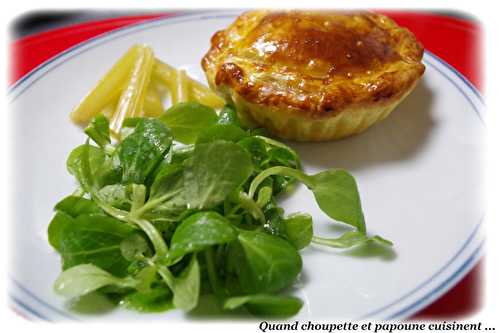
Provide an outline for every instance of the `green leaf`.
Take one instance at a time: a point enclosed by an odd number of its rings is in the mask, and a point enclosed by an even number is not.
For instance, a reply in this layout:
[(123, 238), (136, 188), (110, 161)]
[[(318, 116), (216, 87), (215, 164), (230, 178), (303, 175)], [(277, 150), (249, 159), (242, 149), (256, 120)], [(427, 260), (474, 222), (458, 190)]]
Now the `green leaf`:
[(137, 117), (132, 117), (128, 118), (125, 118), (122, 124), (119, 135), (120, 139), (120, 141), (122, 141), (131, 134), (132, 134), (135, 129), (135, 128), (140, 121), (145, 118)]
[(201, 212), (192, 215), (183, 221), (177, 228), (171, 239), (171, 247), (167, 257), (171, 262), (186, 255), (186, 254), (201, 251), (213, 245), (229, 243), (237, 238), (237, 231), (232, 226), (229, 221), (219, 214), (214, 212)]
[(138, 230), (129, 225), (107, 216), (92, 214), (94, 215), (80, 215), (70, 223), (65, 222), (60, 231), (58, 236), (59, 240), (59, 250), (63, 258), (63, 268), (64, 270), (77, 265), (89, 263), (93, 264), (117, 276), (122, 276), (126, 275), (128, 266), (130, 262), (124, 258), (121, 252), (120, 245), (122, 241)]
[(96, 214), (103, 213), (102, 209), (91, 200), (82, 197), (76, 196), (68, 196), (55, 205), (55, 211), (60, 211), (65, 213), (73, 217), (77, 217), (78, 215), (85, 214)]
[[(238, 143), (251, 153), (253, 162), (257, 172), (262, 171), (274, 167), (287, 167), (299, 170), (301, 166), (299, 158), (296, 152), (292, 149), (284, 144), (266, 137), (260, 136), (255, 136), (242, 139)], [(267, 186), (270, 186), (273, 190), (273, 194), (277, 195), (287, 190), (289, 186), (295, 182), (294, 178), (287, 175), (273, 174), (269, 177)]]
[(223, 124), (223, 125), (227, 124), (239, 127), (241, 128), (242, 127), (240, 122), (239, 121), (236, 111), (231, 106), (227, 105), (222, 108), (222, 109), (219, 113), (218, 125), (219, 124)]
[(257, 200), (257, 204), (259, 207), (263, 207), (271, 200), (273, 192), (270, 186), (264, 186), (262, 187), (261, 187), (258, 193)]
[(174, 164), (167, 164), (162, 166), (160, 171), (157, 174), (152, 185), (149, 198), (145, 205), (138, 209), (135, 213), (152, 222), (180, 222), (179, 216), (188, 209), (184, 194), (183, 169), (182, 165)]
[(157, 271), (155, 266), (151, 266), (146, 262), (141, 260), (139, 261), (135, 261), (129, 268), (129, 272), (131, 271), (135, 271), (136, 267), (138, 269), (140, 268), (136, 266), (142, 266), (142, 268), (138, 273), (132, 272), (130, 274), (135, 274), (135, 278), (138, 282), (136, 288), (138, 292), (149, 292), (153, 286), (154, 283), (158, 280), (158, 276)]
[(270, 235), (264, 232), (239, 230), (238, 240), (241, 247), (233, 247), (232, 254), (241, 257), (237, 268), (236, 266), (241, 286), (245, 292), (251, 293), (264, 292), (275, 292), (287, 287), (294, 281), (301, 270), (302, 266), (302, 260), (296, 249), (287, 241), (279, 237)]
[(62, 272), (55, 282), (54, 286), (55, 292), (65, 297), (70, 298), (78, 297), (89, 293), (105, 286), (113, 286), (121, 288), (134, 288), (137, 282), (132, 277), (120, 278), (116, 277), (96, 266), (91, 264), (82, 264), (71, 268)]
[(290, 296), (284, 296), (272, 295), (258, 294), (256, 295), (240, 296), (228, 298), (224, 303), (223, 308), (227, 310), (233, 310), (244, 305), (249, 312), (257, 316), (287, 317), (292, 316), (298, 313), (302, 307), (303, 303), (300, 299)]
[(160, 257), (160, 258), (164, 257), (167, 253), (168, 248), (164, 239), (161, 233), (150, 221), (140, 218), (135, 217), (129, 214), (128, 221), (133, 223), (141, 229), (147, 236), (152, 244), (155, 251), (155, 256)]
[(288, 166), (293, 168), (300, 169), (300, 163), (297, 156), (292, 154), (289, 150), (279, 147), (275, 147), (268, 150), (269, 162), (270, 165), (275, 165)]
[(122, 174), (121, 167), (115, 161), (113, 157), (114, 156), (108, 157), (103, 149), (90, 145), (87, 139), (87, 143), (79, 146), (71, 152), (67, 160), (67, 169), (78, 181), (85, 192), (92, 192), (100, 188), (105, 185), (117, 183), (121, 180)]
[(186, 269), (182, 272), (180, 276), (175, 279), (173, 291), (174, 292), (173, 303), (175, 307), (181, 309), (185, 311), (189, 311), (196, 307), (198, 303), (199, 296), (200, 290), (200, 270), (198, 262), (195, 253), (191, 259), (189, 264)]
[(189, 145), (175, 144), (174, 145), (171, 151), (171, 157), (170, 159), (172, 164), (181, 164), (186, 160), (191, 157), (194, 150), (194, 144)]
[(188, 210), (187, 211), (186, 202), (182, 193), (180, 193), (172, 198), (156, 206), (148, 212), (144, 213), (143, 217), (153, 222), (163, 222), (167, 223), (176, 222), (181, 222), (183, 216), (190, 214), (186, 214), (192, 211)]
[(287, 145), (283, 143), (264, 136), (257, 136), (255, 137), (263, 141), (267, 144), (267, 149), (268, 153), (272, 159), (276, 160), (278, 165), (284, 165), (300, 169), (300, 160), (298, 154), (292, 148)]
[(142, 119), (145, 119), (141, 117), (128, 117), (130, 118), (125, 118), (122, 124), (122, 128), (125, 127), (131, 128), (135, 128)]
[(322, 211), (335, 220), (343, 222), (353, 226), (358, 229), (361, 233), (366, 233), (366, 228), (359, 195), (355, 179), (346, 170), (331, 169), (309, 177), (310, 181), (307, 185), (313, 192), (317, 202)]
[(154, 170), (164, 157), (170, 147), (172, 140), (169, 129), (159, 121), (155, 119), (142, 119), (137, 125), (133, 133), (127, 136), (118, 147), (118, 154), (123, 170), (123, 183), (130, 183), (143, 184), (150, 173)]
[(105, 186), (98, 191), (98, 197), (105, 203), (113, 207), (124, 210), (130, 210), (132, 202), (131, 193), (132, 190), (130, 186), (126, 185), (118, 184), (114, 184)]
[(274, 202), (270, 202), (264, 207), (266, 223), (263, 225), (263, 229), (268, 233), (272, 235), (278, 236), (282, 238), (287, 238), (286, 230), (286, 226), (284, 222), (284, 210), (276, 205)]
[(74, 222), (74, 220), (72, 216), (62, 211), (58, 211), (53, 218), (50, 223), (48, 229), (48, 239), (51, 246), (59, 252), (61, 251), (61, 240), (64, 230)]
[(213, 109), (204, 105), (194, 102), (187, 102), (185, 103), (179, 103), (174, 105), (163, 114), (159, 118), (165, 125), (171, 129), (175, 140), (179, 141), (186, 144), (194, 143), (199, 133), (208, 127), (217, 123), (218, 119), (217, 115)]
[(359, 195), (355, 180), (351, 174), (344, 170), (332, 169), (309, 176), (299, 170), (288, 167), (276, 166), (264, 170), (253, 179), (249, 189), (249, 194), (252, 198), (259, 185), (268, 177), (278, 175), (294, 178), (304, 183), (313, 193), (318, 204), (322, 211), (335, 220), (343, 222), (353, 226), (358, 229), (361, 233), (366, 233), (366, 228)]
[[(73, 149), (67, 159), (66, 164), (68, 172), (76, 177), (81, 173), (81, 159), (83, 151), (86, 149), (87, 144), (83, 144)], [(89, 146), (89, 156), (91, 163), (95, 168), (93, 169), (97, 170), (97, 167), (103, 163), (105, 158), (105, 154), (100, 148), (90, 145)]]
[(165, 286), (159, 286), (146, 292), (140, 292), (136, 291), (124, 297), (122, 304), (127, 308), (141, 312), (146, 313), (152, 313), (163, 312), (174, 308), (172, 301), (172, 292)]
[(147, 189), (145, 185), (141, 184), (130, 184), (132, 185), (128, 185), (131, 187), (132, 195), (131, 194), (132, 204), (130, 210), (131, 212), (135, 212), (145, 204), (146, 196)]
[(109, 121), (104, 115), (100, 114), (93, 119), (89, 125), (85, 129), (85, 133), (97, 144), (102, 148), (111, 143), (109, 127)]
[(284, 221), (287, 239), (299, 250), (304, 248), (308, 246), (311, 242), (313, 235), (313, 225), (311, 216), (309, 214), (298, 213), (288, 216)]
[(229, 124), (216, 124), (207, 128), (200, 133), (197, 137), (196, 144), (202, 143), (206, 143), (218, 140), (221, 140), (233, 142), (237, 142), (242, 139), (248, 136), (246, 132), (239, 127)]
[(147, 241), (141, 234), (137, 233), (133, 233), (133, 234), (123, 240), (120, 244), (120, 248), (122, 256), (126, 259), (130, 261), (140, 259), (141, 256), (150, 254), (151, 250)]
[(67, 160), (67, 168), (70, 174), (74, 175), (82, 187), (87, 191), (89, 191), (96, 186), (98, 187), (98, 175), (103, 174), (103, 166), (106, 166), (106, 156), (103, 150), (87, 143), (76, 147), (70, 154)]
[(266, 222), (265, 216), (260, 208), (255, 201), (246, 194), (245, 193), (240, 191), (237, 195), (237, 201), (234, 202), (236, 202), (248, 213), (256, 220), (260, 222), (261, 224), (265, 224)]
[(253, 161), (256, 168), (260, 167), (262, 162), (267, 158), (267, 146), (265, 142), (259, 138), (251, 136), (253, 137), (248, 137), (244, 138), (237, 143), (250, 153)]
[(183, 169), (182, 165), (176, 164), (169, 164), (171, 165), (162, 166), (162, 168), (156, 176), (152, 185), (150, 193), (151, 198), (159, 197), (163, 195), (171, 193), (172, 194), (181, 193), (183, 185)]
[(210, 208), (224, 201), (229, 194), (235, 190), (246, 181), (252, 172), (253, 168), (250, 156), (245, 150), (238, 145), (234, 143), (223, 141), (215, 141), (211, 143), (196, 145), (193, 155), (187, 164), (184, 173), (185, 196), (190, 208), (199, 209)]

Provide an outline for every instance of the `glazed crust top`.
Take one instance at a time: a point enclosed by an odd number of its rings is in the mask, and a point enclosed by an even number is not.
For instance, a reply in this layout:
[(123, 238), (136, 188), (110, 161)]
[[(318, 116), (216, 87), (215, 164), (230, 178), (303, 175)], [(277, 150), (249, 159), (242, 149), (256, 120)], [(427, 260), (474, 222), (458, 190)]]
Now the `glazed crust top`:
[(333, 115), (353, 105), (366, 105), (402, 97), (423, 74), (425, 67), (421, 63), (423, 48), (416, 40), (413, 34), (385, 16), (368, 12), (291, 12), (251, 11), (243, 14), (225, 30), (218, 31), (211, 39), (211, 47), (202, 60), (202, 66), (212, 87), (219, 89), (225, 86), (234, 91), (249, 102), (269, 107), (290, 108), (305, 112), (311, 117)]

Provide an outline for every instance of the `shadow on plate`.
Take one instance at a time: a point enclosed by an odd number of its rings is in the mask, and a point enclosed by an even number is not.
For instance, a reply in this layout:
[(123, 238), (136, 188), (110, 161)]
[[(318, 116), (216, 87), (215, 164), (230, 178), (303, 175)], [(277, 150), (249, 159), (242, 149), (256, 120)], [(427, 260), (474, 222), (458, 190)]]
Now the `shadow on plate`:
[[(252, 316), (242, 308), (231, 311), (223, 311), (217, 303), (216, 298), (211, 295), (201, 295), (197, 307), (190, 312), (185, 314), (186, 317), (192, 320), (233, 320), (247, 321), (256, 320), (256, 317)], [(66, 308), (75, 313), (83, 315), (94, 315), (103, 316), (110, 312), (117, 310), (121, 307), (114, 301), (106, 296), (96, 292), (94, 292), (67, 302), (66, 304)], [(168, 313), (169, 310), (157, 313)], [(172, 311), (179, 311), (181, 310), (172, 309)]]
[(435, 126), (431, 112), (433, 100), (433, 93), (429, 88), (424, 79), (406, 99), (385, 119), (362, 134), (337, 141), (317, 143), (289, 143), (297, 150), (305, 164), (323, 169), (330, 168), (342, 168), (353, 171), (365, 168), (382, 163), (410, 159), (418, 154), (425, 146), (426, 142)]
[(382, 261), (389, 262), (393, 261), (397, 258), (397, 254), (395, 250), (391, 247), (387, 247), (373, 242), (369, 242), (359, 246), (355, 247), (351, 249), (335, 249), (320, 245), (313, 244), (311, 247), (312, 250), (317, 251), (328, 252), (329, 255), (347, 256), (347, 257), (363, 259), (363, 260), (370, 259), (378, 259)]
[(228, 321), (226, 320), (230, 319), (232, 321), (254, 321), (259, 319), (251, 315), (242, 308), (237, 309), (232, 311), (223, 311), (217, 303), (216, 298), (212, 295), (203, 295), (199, 297), (199, 302), (196, 308), (189, 312), (185, 314), (186, 318), (193, 320), (204, 320), (202, 321), (211, 320), (215, 321), (222, 320)]
[[(336, 220), (330, 220), (325, 223), (327, 223), (327, 227), (331, 232), (335, 233), (333, 237), (338, 237), (346, 232), (353, 231), (353, 227), (346, 224), (339, 222), (334, 221)], [(327, 237), (329, 236), (324, 236)]]
[(117, 304), (113, 302), (107, 297), (103, 295), (96, 292), (91, 293), (69, 301), (66, 305), (66, 307), (75, 313), (91, 315), (102, 315), (111, 312), (117, 308)]
[(397, 258), (397, 254), (393, 248), (394, 247), (389, 247), (378, 244), (374, 242), (369, 242), (361, 246), (349, 249), (341, 253), (341, 255), (352, 257), (361, 258), (378, 258), (383, 261), (392, 261)]

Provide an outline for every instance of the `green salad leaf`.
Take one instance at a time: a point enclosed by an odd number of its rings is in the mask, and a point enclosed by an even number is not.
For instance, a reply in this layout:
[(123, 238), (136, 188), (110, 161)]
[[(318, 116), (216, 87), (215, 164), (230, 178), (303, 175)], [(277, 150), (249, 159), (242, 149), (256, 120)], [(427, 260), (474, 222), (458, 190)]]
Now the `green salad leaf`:
[(189, 208), (200, 209), (212, 208), (216, 205), (222, 202), (234, 191), (246, 181), (253, 171), (250, 155), (238, 145), (234, 143), (225, 141), (215, 141), (213, 142), (196, 145), (192, 156), (189, 160), (184, 170), (184, 191)]
[(77, 179), (80, 184), (86, 191), (90, 191), (90, 189), (100, 185), (99, 183), (102, 183), (101, 177), (103, 176), (103, 171), (109, 168), (108, 163), (106, 160), (106, 155), (103, 150), (91, 145), (87, 142), (86, 144), (79, 146), (72, 151), (68, 158), (66, 163), (68, 171)]
[(176, 278), (173, 287), (173, 303), (176, 307), (185, 311), (189, 311), (196, 307), (198, 303), (199, 294), (200, 290), (200, 270), (198, 262), (195, 255), (193, 255), (188, 265), (178, 278)]
[(107, 185), (101, 188), (97, 193), (99, 198), (107, 204), (114, 207), (119, 209), (130, 210), (132, 203), (132, 188), (130, 185), (116, 184), (111, 185)]
[(58, 211), (63, 212), (73, 217), (76, 217), (82, 214), (102, 214), (104, 213), (100, 207), (97, 204), (91, 200), (81, 197), (72, 195), (65, 198), (55, 205), (55, 210)]
[(302, 260), (296, 249), (288, 242), (280, 238), (261, 231), (252, 231), (240, 230), (238, 237), (238, 242), (239, 246), (234, 246), (232, 250), (238, 252), (237, 256), (241, 258), (237, 271), (242, 289), (248, 293), (275, 292), (284, 288), (294, 281), (302, 267)]
[(51, 221), (48, 227), (48, 239), (50, 244), (55, 250), (60, 251), (61, 249), (61, 240), (65, 235), (64, 230), (74, 222), (74, 218), (70, 215), (62, 211), (57, 211), (55, 215)]
[(181, 223), (176, 229), (171, 239), (171, 247), (168, 256), (170, 260), (174, 260), (187, 254), (203, 250), (213, 245), (229, 243), (237, 238), (237, 231), (227, 219), (215, 212), (199, 212), (190, 216)]
[(198, 136), (196, 142), (197, 144), (202, 143), (206, 143), (219, 140), (223, 140), (231, 142), (237, 142), (249, 135), (239, 127), (231, 124), (220, 124), (220, 123), (211, 126), (203, 130)]
[(321, 210), (334, 219), (348, 224), (354, 227), (362, 233), (366, 233), (366, 228), (359, 195), (356, 183), (352, 175), (345, 170), (333, 169), (329, 170), (313, 175), (307, 175), (299, 170), (288, 167), (277, 166), (266, 169), (254, 178), (250, 186), (249, 193), (252, 197), (259, 186), (268, 176), (280, 175), (294, 178), (304, 183), (313, 193), (317, 203)]
[(229, 105), (225, 105), (219, 113), (219, 118), (217, 123), (225, 125), (225, 124), (232, 125), (237, 127), (242, 128), (242, 125), (238, 118), (236, 111), (231, 107)]
[(308, 186), (312, 191), (320, 208), (329, 216), (334, 219), (351, 225), (364, 234), (366, 230), (363, 213), (361, 207), (361, 203), (356, 183), (352, 175), (347, 172), (348, 171), (335, 169), (322, 172), (309, 177)]
[(312, 218), (309, 214), (298, 213), (290, 215), (283, 222), (285, 226), (286, 234), (287, 239), (298, 249), (302, 249), (306, 247), (311, 243), (313, 236), (313, 223)]
[(102, 148), (111, 143), (110, 133), (109, 126), (109, 122), (107, 118), (103, 115), (97, 115), (91, 122), (85, 130), (85, 133), (97, 144)]
[(172, 142), (172, 137), (169, 129), (159, 121), (154, 119), (142, 119), (136, 126), (134, 132), (125, 138), (122, 143), (118, 146), (118, 154), (123, 170), (123, 182), (140, 184), (144, 183), (149, 174), (156, 168), (168, 151)]
[(51, 223), (58, 223), (60, 227), (49, 227), (49, 233), (58, 230), (51, 238), (58, 242), (54, 248), (58, 249), (63, 259), (63, 269), (67, 269), (71, 267), (86, 263), (91, 263), (117, 276), (125, 276), (130, 262), (121, 254), (120, 245), (122, 241), (138, 230), (127, 224), (121, 222), (113, 218), (99, 214), (84, 214), (77, 217), (71, 221), (66, 218), (63, 223), (59, 218)]
[(214, 110), (201, 104), (193, 102), (177, 103), (166, 111), (160, 118), (161, 121), (169, 128), (170, 128), (176, 140), (186, 144), (194, 143), (199, 134), (208, 127), (217, 123), (218, 117)]
[(139, 233), (134, 233), (120, 242), (120, 250), (123, 257), (129, 261), (133, 261), (138, 259), (144, 256), (148, 256), (151, 251), (150, 247), (147, 240)]
[(112, 285), (121, 288), (134, 288), (137, 283), (132, 277), (118, 278), (110, 274), (106, 271), (92, 264), (82, 264), (71, 268), (62, 272), (55, 282), (54, 286), (55, 292), (65, 297), (72, 298), (82, 296), (103, 287)]

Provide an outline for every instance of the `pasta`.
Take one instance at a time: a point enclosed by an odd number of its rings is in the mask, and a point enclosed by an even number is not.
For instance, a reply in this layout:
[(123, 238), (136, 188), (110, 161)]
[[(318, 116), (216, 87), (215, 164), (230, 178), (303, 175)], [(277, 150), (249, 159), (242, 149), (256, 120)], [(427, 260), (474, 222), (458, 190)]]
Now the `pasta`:
[(121, 57), (75, 109), (69, 114), (72, 121), (81, 125), (86, 125), (98, 114), (104, 114), (110, 121), (110, 129), (116, 138), (125, 119), (131, 117), (159, 117), (164, 111), (165, 102), (168, 98), (171, 105), (181, 102), (195, 101), (218, 110), (224, 106), (225, 101), (204, 85), (190, 77), (184, 69), (179, 70), (155, 58), (153, 51), (150, 47), (139, 45), (134, 45)]

